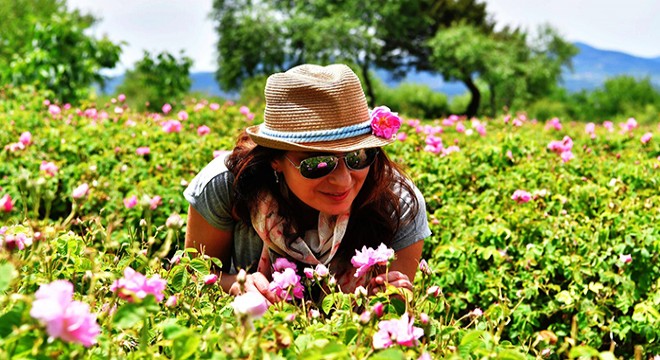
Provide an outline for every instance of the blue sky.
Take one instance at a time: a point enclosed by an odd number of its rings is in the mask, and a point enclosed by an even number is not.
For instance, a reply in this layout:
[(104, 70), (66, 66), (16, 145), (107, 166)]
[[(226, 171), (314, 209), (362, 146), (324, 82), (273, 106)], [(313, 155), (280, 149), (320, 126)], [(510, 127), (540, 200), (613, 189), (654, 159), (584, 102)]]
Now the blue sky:
[[(69, 6), (89, 12), (102, 19), (93, 29), (93, 34), (99, 36), (106, 34), (114, 41), (125, 41), (120, 66), (109, 73), (121, 73), (141, 58), (144, 50), (152, 52), (168, 51), (175, 54), (182, 50), (194, 60), (193, 71), (215, 71), (215, 43), (217, 39), (213, 25), (208, 17), (212, 4), (212, 0), (68, 0)], [(620, 51), (643, 57), (660, 57), (660, 1), (654, 0), (486, 0), (487, 8), (498, 24), (516, 26), (532, 31), (541, 24), (548, 23), (557, 29), (567, 40), (585, 42), (597, 48)]]

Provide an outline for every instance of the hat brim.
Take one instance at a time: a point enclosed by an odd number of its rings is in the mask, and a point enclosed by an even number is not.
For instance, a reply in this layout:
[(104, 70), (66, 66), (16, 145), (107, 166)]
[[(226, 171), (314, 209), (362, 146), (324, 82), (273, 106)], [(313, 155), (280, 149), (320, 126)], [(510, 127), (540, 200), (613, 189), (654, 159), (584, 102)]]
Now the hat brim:
[(370, 148), (381, 147), (391, 143), (395, 140), (394, 136), (389, 139), (378, 137), (372, 134), (368, 134), (351, 137), (344, 139), (339, 139), (328, 141), (301, 143), (291, 142), (273, 138), (260, 133), (259, 130), (261, 125), (255, 125), (247, 128), (246, 131), (253, 141), (257, 144), (265, 147), (282, 150), (293, 151), (311, 151), (334, 152), (348, 152), (365, 148)]

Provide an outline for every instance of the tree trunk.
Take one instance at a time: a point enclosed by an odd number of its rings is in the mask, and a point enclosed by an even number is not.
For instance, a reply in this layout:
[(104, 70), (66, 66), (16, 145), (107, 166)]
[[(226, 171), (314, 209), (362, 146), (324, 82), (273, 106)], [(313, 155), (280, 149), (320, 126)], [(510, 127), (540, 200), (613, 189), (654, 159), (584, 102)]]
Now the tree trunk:
[(470, 77), (466, 77), (463, 81), (466, 86), (471, 94), (471, 99), (466, 111), (467, 118), (471, 118), (476, 115), (479, 107), (481, 95), (479, 90), (473, 81)]
[(492, 85), (489, 86), (490, 94), (490, 110), (491, 114), (490, 115), (491, 117), (495, 117), (496, 115), (496, 100), (495, 87)]
[(372, 108), (376, 106), (376, 99), (372, 83), (369, 74), (369, 69), (370, 65), (368, 60), (364, 60), (366, 61), (361, 64), (361, 69), (363, 76), (367, 94), (368, 102)]

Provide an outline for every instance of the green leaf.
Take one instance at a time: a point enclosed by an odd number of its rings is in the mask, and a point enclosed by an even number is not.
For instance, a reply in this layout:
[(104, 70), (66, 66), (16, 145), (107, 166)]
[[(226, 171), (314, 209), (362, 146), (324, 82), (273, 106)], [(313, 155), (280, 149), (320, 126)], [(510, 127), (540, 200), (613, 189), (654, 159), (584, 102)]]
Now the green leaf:
[(5, 292), (9, 287), (12, 281), (16, 276), (16, 271), (14, 267), (11, 263), (0, 264), (0, 293)]
[(190, 263), (190, 267), (202, 275), (208, 275), (210, 272), (210, 267), (208, 262), (200, 258), (194, 258)]
[(496, 359), (505, 360), (524, 360), (526, 359), (524, 355), (516, 351), (510, 350), (504, 350), (499, 352), (498, 353)]
[(352, 344), (355, 340), (357, 336), (358, 332), (358, 328), (353, 324), (345, 324), (346, 328), (344, 330), (343, 344)]
[(188, 329), (177, 324), (176, 323), (176, 319), (167, 319), (163, 327), (163, 336), (167, 339), (171, 339), (169, 340), (175, 339), (182, 336), (185, 336)]
[(587, 346), (576, 346), (572, 348), (571, 349), (569, 353), (569, 358), (571, 359), (584, 357), (588, 358), (599, 357), (600, 353), (595, 349), (591, 347)]
[(0, 316), (0, 338), (5, 338), (13, 332), (13, 328), (18, 327), (21, 325), (22, 314), (25, 309), (25, 303), (21, 302), (12, 307), (8, 312)]
[(176, 265), (170, 272), (170, 279), (169, 284), (174, 291), (177, 292), (181, 291), (187, 284), (188, 280), (188, 274), (185, 265)]
[(573, 304), (574, 301), (572, 296), (571, 295), (567, 290), (563, 290), (556, 296), (556, 300), (567, 305), (569, 305)]
[(342, 306), (345, 294), (341, 293), (330, 293), (323, 299), (321, 307), (325, 314), (329, 314), (333, 307), (338, 309)]
[(121, 329), (131, 328), (141, 321), (146, 318), (147, 313), (145, 308), (142, 304), (132, 303), (127, 303), (119, 307), (113, 318), (113, 324), (117, 327)]
[(373, 355), (369, 357), (369, 359), (374, 360), (400, 360), (405, 359), (405, 355), (404, 354), (400, 349), (394, 348), (391, 348), (378, 352)]
[(174, 339), (173, 347), (174, 357), (176, 359), (187, 359), (197, 351), (199, 344), (201, 340), (198, 335), (191, 331), (187, 331), (186, 334), (188, 336), (179, 336)]
[(482, 337), (484, 332), (479, 330), (475, 330), (471, 331), (464, 335), (458, 347), (458, 352), (463, 356), (467, 356), (473, 353), (474, 350), (484, 343)]

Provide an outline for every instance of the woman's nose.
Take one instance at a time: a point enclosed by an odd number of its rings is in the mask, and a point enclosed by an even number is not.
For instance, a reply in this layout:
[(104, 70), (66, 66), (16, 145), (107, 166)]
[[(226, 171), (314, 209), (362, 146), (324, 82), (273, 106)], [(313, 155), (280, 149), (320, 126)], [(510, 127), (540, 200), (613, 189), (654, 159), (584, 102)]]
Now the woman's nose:
[(351, 178), (350, 169), (346, 165), (344, 159), (340, 159), (336, 169), (328, 176), (328, 181), (335, 184), (343, 185), (349, 183)]

